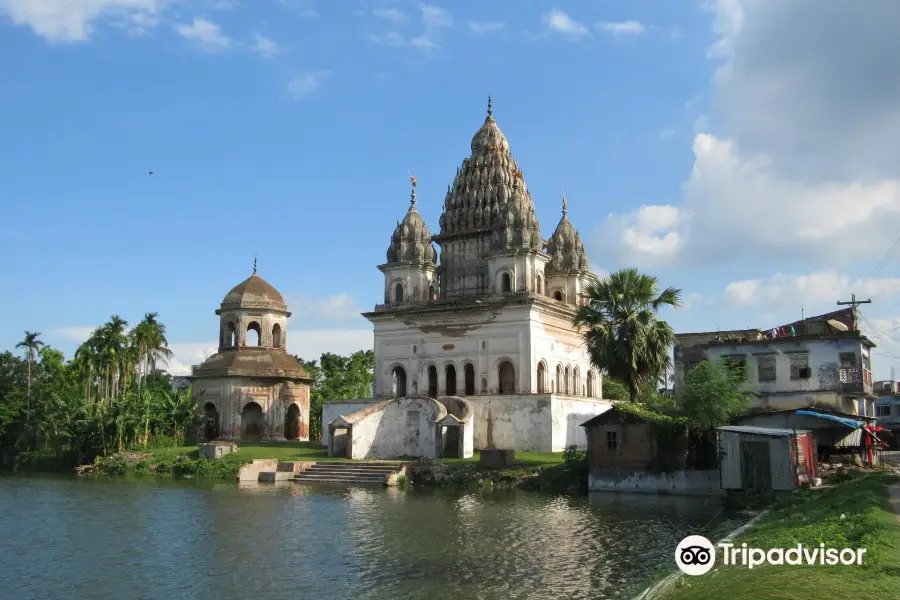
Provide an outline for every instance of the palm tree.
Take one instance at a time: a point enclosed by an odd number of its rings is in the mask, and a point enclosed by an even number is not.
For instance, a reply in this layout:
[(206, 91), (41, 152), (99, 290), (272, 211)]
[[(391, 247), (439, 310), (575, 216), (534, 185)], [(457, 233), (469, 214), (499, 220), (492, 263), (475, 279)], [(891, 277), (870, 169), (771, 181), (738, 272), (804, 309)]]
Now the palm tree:
[(24, 340), (16, 344), (16, 349), (21, 348), (25, 349), (27, 361), (27, 405), (29, 412), (31, 407), (31, 385), (32, 381), (31, 372), (32, 364), (34, 363), (37, 350), (45, 344), (37, 339), (42, 335), (38, 332), (33, 332), (25, 331), (25, 336)]
[(656, 385), (657, 380), (670, 366), (669, 349), (674, 343), (674, 331), (667, 322), (657, 317), (657, 311), (666, 306), (679, 307), (681, 290), (670, 288), (658, 292), (658, 281), (656, 277), (640, 273), (637, 269), (630, 268), (617, 271), (602, 279), (590, 282), (583, 295), (589, 303), (579, 308), (572, 323), (581, 330), (585, 328), (584, 337), (593, 364), (605, 370), (611, 376), (625, 383), (629, 390), (630, 399), (634, 401), (646, 384)]
[(144, 318), (131, 332), (132, 341), (137, 353), (137, 365), (139, 381), (141, 385), (148, 372), (154, 371), (159, 363), (165, 365), (172, 354), (168, 347), (168, 343), (165, 332), (165, 325), (157, 321), (158, 313), (146, 313)]

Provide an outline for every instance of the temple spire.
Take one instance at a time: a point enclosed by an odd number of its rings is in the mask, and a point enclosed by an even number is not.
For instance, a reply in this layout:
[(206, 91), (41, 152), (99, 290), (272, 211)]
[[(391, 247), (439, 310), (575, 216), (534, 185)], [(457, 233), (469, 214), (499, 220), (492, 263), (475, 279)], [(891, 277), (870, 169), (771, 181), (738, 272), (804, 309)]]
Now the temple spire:
[(253, 269), (253, 273), (254, 275), (257, 274), (257, 255), (255, 254), (254, 258)]
[(488, 103), (487, 114), (490, 118), (492, 115), (492, 98), (490, 93), (488, 97)]
[(563, 188), (562, 193), (562, 215), (565, 216), (567, 215), (567, 201), (564, 190)]
[(413, 187), (410, 198), (411, 208), (415, 208), (416, 199), (415, 188)]

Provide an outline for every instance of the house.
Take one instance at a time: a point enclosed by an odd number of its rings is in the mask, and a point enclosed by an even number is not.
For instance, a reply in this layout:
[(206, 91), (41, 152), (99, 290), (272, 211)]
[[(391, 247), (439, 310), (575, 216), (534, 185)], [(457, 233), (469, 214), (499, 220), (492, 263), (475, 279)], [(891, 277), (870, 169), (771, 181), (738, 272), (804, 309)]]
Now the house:
[(895, 449), (900, 449), (897, 444), (900, 439), (900, 396), (887, 396), (875, 400), (875, 412), (877, 419), (877, 425), (891, 432), (890, 440), (891, 446)]
[(813, 438), (810, 431), (743, 426), (718, 427), (721, 450), (719, 467), (722, 489), (746, 491), (789, 491), (801, 486), (810, 484), (817, 472)]
[(683, 385), (685, 373), (701, 361), (727, 361), (744, 369), (747, 376), (747, 385), (759, 394), (754, 400), (755, 408), (796, 409), (814, 405), (849, 414), (861, 416), (874, 416), (874, 392), (872, 378), (870, 349), (876, 346), (856, 327), (852, 309), (844, 309), (794, 322), (765, 331), (757, 329), (677, 334), (674, 354), (676, 386)]
[(807, 430), (812, 433), (819, 453), (829, 452), (838, 447), (843, 447), (849, 441), (846, 437), (861, 426), (875, 425), (876, 417), (864, 417), (819, 406), (814, 406), (807, 409), (753, 410), (733, 420), (734, 425), (796, 430)]
[(874, 393), (876, 397), (893, 396), (900, 396), (900, 381), (892, 380), (883, 380), (874, 382), (873, 387)]
[(710, 440), (691, 438), (687, 435), (681, 419), (671, 417), (625, 403), (618, 403), (611, 409), (583, 423), (587, 440), (586, 456), (589, 468), (588, 488), (593, 491), (617, 491), (663, 493), (691, 495), (715, 495), (719, 493), (719, 477), (715, 467), (715, 444)]

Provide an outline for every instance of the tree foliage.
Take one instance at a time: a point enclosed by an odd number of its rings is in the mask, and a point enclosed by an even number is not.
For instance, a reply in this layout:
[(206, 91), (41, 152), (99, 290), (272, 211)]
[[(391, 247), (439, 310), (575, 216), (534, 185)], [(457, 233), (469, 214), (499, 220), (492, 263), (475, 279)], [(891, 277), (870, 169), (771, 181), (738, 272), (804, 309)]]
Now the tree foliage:
[(754, 394), (746, 385), (746, 374), (738, 363), (703, 361), (685, 373), (684, 384), (679, 388), (677, 403), (680, 411), (699, 429), (709, 429), (729, 423), (732, 418), (745, 412), (750, 407)]
[(326, 400), (368, 398), (372, 396), (374, 361), (374, 350), (360, 350), (346, 357), (331, 353), (323, 353), (318, 362), (314, 360), (306, 361), (299, 357), (294, 356), (305, 368), (313, 379), (310, 392), (310, 438), (316, 440), (320, 438), (322, 429), (322, 406)]
[(587, 304), (579, 308), (573, 321), (574, 325), (584, 330), (584, 338), (593, 364), (602, 369), (611, 377), (620, 381), (627, 387), (630, 399), (634, 401), (647, 385), (655, 386), (658, 379), (666, 374), (670, 365), (669, 350), (674, 343), (674, 331), (668, 323), (656, 315), (661, 308), (680, 306), (680, 290), (670, 287), (660, 292), (657, 278), (631, 268), (617, 271), (604, 278), (591, 282), (584, 293)]

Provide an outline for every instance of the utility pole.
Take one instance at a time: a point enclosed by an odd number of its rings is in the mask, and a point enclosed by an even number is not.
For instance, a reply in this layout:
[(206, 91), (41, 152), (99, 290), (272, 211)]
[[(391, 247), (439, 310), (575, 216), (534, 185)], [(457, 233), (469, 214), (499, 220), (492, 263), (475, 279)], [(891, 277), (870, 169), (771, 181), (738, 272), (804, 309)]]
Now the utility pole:
[(872, 299), (868, 299), (863, 301), (857, 301), (855, 294), (851, 294), (851, 301), (838, 301), (836, 305), (843, 306), (851, 306), (853, 313), (853, 330), (859, 331), (858, 322), (858, 306), (864, 304), (870, 304)]

